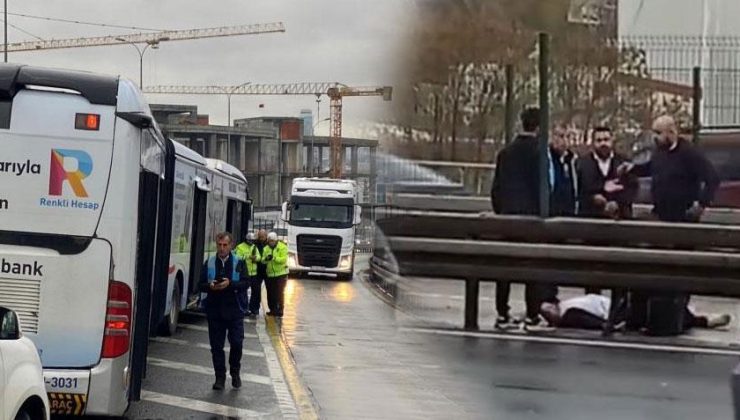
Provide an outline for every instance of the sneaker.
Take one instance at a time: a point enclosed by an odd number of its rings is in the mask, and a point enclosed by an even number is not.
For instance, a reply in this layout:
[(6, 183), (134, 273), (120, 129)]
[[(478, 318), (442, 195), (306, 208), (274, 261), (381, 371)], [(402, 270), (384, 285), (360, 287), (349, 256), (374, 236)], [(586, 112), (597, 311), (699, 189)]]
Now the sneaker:
[(729, 325), (731, 321), (731, 316), (728, 314), (722, 314), (720, 315), (708, 316), (707, 327), (712, 329), (725, 327)]
[(517, 327), (517, 323), (508, 316), (498, 316), (495, 322), (494, 328), (501, 330), (508, 330), (513, 329)]
[(548, 331), (552, 331), (556, 329), (545, 321), (540, 315), (535, 318), (528, 318), (530, 317), (525, 318), (522, 324), (524, 330), (533, 332)]

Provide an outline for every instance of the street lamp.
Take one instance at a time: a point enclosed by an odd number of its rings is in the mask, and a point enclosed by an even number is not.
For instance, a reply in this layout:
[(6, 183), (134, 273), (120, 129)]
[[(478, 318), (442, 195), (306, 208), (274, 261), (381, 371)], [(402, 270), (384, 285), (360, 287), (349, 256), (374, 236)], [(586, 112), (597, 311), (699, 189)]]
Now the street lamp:
[(226, 161), (230, 164), (230, 143), (232, 130), (231, 109), (231, 98), (234, 93), (239, 89), (251, 84), (251, 82), (246, 82), (239, 85), (230, 88), (226, 88), (219, 86), (213, 86), (224, 92), (227, 96), (227, 105), (228, 103), (227, 112), (228, 123), (227, 146), (227, 152)]
[[(317, 126), (323, 122), (332, 120), (330, 119), (332, 118), (328, 117), (327, 117), (315, 123), (312, 128), (311, 147), (311, 170), (310, 175), (313, 176), (314, 174), (314, 170), (316, 166), (316, 164), (314, 161), (315, 156), (314, 147), (314, 140), (316, 136), (316, 134), (315, 130)], [(317, 102), (319, 102), (318, 99)]]
[(121, 42), (127, 43), (131, 45), (136, 49), (140, 56), (140, 82), (139, 84), (140, 90), (143, 90), (143, 57), (148, 48), (157, 49), (159, 48), (159, 43), (164, 41), (168, 41), (170, 37), (163, 37), (153, 40), (146, 41), (146, 44), (143, 49), (139, 48), (136, 43), (128, 41), (121, 37), (115, 39)]

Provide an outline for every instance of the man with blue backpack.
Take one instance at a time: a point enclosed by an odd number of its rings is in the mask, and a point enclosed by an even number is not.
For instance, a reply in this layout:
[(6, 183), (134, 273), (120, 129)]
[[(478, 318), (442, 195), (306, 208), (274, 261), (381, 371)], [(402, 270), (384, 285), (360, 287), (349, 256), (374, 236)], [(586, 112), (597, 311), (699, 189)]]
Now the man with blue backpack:
[(217, 254), (208, 258), (204, 266), (199, 287), (200, 291), (208, 294), (204, 304), (208, 322), (209, 340), (216, 379), (213, 386), (213, 390), (223, 390), (225, 386), (226, 372), (224, 346), (227, 332), (230, 346), (229, 365), (233, 388), (241, 388), (240, 372), (244, 331), (244, 317), (247, 311), (247, 303), (245, 297), (245, 290), (249, 285), (245, 272), (244, 261), (238, 258), (232, 251), (232, 237), (230, 233), (224, 232), (217, 235)]

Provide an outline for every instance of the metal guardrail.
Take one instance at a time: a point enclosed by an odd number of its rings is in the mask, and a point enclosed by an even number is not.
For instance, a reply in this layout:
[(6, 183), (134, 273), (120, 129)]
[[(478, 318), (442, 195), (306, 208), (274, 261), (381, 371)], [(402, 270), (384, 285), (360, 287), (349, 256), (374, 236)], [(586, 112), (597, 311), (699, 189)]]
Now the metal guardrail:
[(703, 224), (669, 224), (657, 222), (562, 218), (542, 219), (533, 217), (459, 214), (411, 211), (378, 220), (378, 227), (384, 236), (384, 247), (377, 246), (370, 263), (373, 275), (385, 282), (394, 283), (398, 276), (464, 280), (466, 284), (465, 309), (465, 329), (477, 329), (479, 288), (480, 281), (535, 282), (580, 287), (596, 286), (603, 288), (619, 287), (650, 290), (668, 290), (716, 296), (740, 297), (740, 227)]
[[(400, 193), (389, 196), (387, 205), (391, 206), (397, 209), (406, 210), (470, 213), (491, 212), (491, 201), (490, 197), (450, 195), (433, 195)], [(702, 218), (702, 222), (729, 225), (735, 224), (740, 225), (740, 209), (728, 208), (707, 208)], [(633, 209), (635, 218), (641, 220), (651, 220), (652, 205), (634, 204)]]

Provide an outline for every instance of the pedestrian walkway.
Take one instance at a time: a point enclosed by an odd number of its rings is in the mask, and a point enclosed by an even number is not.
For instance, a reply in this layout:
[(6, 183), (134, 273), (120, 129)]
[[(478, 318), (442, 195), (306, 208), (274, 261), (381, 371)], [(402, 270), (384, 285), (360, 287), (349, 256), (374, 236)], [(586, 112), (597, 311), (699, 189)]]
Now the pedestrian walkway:
[[(397, 285), (394, 303), (400, 310), (412, 317), (411, 326), (459, 329), (463, 327), (465, 282), (436, 279), (402, 279)], [(690, 307), (697, 314), (730, 314), (733, 319), (729, 327), (717, 330), (693, 329), (681, 336), (664, 338), (648, 337), (637, 334), (615, 334), (614, 339), (626, 339), (632, 341), (641, 341), (665, 344), (720, 347), (737, 351), (740, 347), (740, 301), (735, 299), (701, 296), (691, 296)], [(492, 330), (495, 322), (495, 284), (491, 282), (482, 282), (480, 287), (479, 322), (481, 331)], [(512, 284), (510, 299), (511, 311), (514, 316), (523, 317), (525, 312), (524, 287), (520, 284)], [(561, 329), (553, 333), (566, 337), (586, 338), (599, 337), (601, 332), (593, 331), (581, 331)], [(565, 299), (584, 294), (583, 289), (573, 288), (560, 288), (559, 297)], [(519, 333), (519, 330), (508, 333)]]
[(245, 320), (245, 337), (242, 364), (242, 387), (238, 390), (232, 389), (228, 379), (225, 391), (215, 391), (211, 389), (214, 377), (208, 340), (206, 317), (199, 313), (184, 313), (180, 319), (181, 326), (173, 337), (155, 337), (150, 340), (147, 373), (143, 383), (142, 400), (131, 404), (125, 417), (133, 419), (212, 419), (216, 416), (245, 419), (298, 419), (296, 408), (287, 385), (276, 353), (266, 328), (265, 319)]

